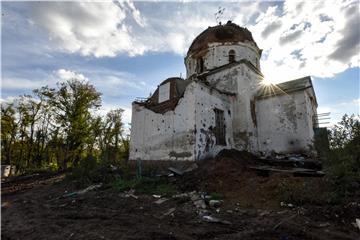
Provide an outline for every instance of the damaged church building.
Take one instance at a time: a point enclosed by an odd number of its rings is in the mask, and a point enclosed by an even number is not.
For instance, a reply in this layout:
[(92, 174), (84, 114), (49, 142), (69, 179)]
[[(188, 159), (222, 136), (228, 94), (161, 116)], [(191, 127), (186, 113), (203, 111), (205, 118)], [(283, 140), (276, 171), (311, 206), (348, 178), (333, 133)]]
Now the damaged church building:
[(223, 149), (245, 150), (255, 154), (262, 155), (273, 153), (309, 153), (313, 142), (317, 104), (315, 93), (310, 76), (277, 84), (266, 85), (260, 66), (260, 60), (262, 52), (254, 40), (250, 31), (229, 21), (225, 24), (208, 28), (195, 38), (190, 47), (185, 58), (186, 72), (186, 79), (171, 77), (162, 82), (150, 97), (141, 101), (134, 101), (132, 105), (131, 137), (130, 148), (130, 160), (182, 160), (193, 161), (213, 157)]

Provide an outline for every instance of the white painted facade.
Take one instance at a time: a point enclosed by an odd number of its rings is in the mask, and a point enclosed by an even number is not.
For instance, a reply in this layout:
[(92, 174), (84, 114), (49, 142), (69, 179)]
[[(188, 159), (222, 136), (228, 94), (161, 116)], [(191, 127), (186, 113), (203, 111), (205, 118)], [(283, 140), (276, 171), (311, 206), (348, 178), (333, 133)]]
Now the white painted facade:
[[(208, 43), (199, 50), (189, 52), (185, 59), (185, 63), (187, 71), (187, 80), (175, 79), (169, 79), (163, 82), (151, 98), (145, 102), (134, 102), (132, 106), (132, 117), (130, 151), (130, 160), (198, 160), (214, 156), (224, 148), (231, 149), (246, 150), (256, 154), (300, 152), (308, 152), (314, 135), (313, 127), (313, 120), (316, 113), (316, 99), (310, 78), (305, 78), (289, 82), (278, 86), (285, 89), (286, 95), (281, 92), (268, 95), (262, 93), (265, 87), (260, 69), (259, 60), (261, 56), (261, 51), (253, 41), (236, 42), (215, 42)], [(234, 59), (231, 58), (230, 54), (234, 54)]]

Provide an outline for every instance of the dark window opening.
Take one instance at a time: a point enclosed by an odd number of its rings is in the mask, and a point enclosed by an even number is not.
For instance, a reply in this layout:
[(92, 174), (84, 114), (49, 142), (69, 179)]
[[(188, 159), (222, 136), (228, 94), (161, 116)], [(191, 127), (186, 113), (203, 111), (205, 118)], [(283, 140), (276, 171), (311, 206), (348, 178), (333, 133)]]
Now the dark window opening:
[(234, 50), (230, 50), (229, 53), (229, 63), (235, 62), (235, 51)]
[(204, 62), (203, 58), (199, 58), (197, 61), (197, 71), (198, 73), (202, 73), (204, 70)]
[(225, 128), (224, 117), (224, 113), (223, 111), (218, 109), (214, 109), (215, 115), (215, 126), (216, 124), (214, 131), (216, 139), (216, 144), (219, 145), (226, 145), (225, 135)]

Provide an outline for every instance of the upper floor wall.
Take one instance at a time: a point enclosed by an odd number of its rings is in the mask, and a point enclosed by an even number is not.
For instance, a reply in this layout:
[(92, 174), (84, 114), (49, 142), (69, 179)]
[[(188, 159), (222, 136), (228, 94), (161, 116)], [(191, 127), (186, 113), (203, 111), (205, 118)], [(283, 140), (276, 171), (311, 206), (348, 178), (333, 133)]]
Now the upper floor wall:
[(187, 78), (195, 74), (200, 74), (204, 72), (227, 64), (245, 59), (249, 61), (252, 64), (260, 71), (260, 64), (261, 52), (258, 48), (254, 43), (249, 41), (245, 43), (241, 42), (235, 43), (210, 43), (207, 48), (201, 51), (194, 53), (190, 54), (185, 58), (185, 62), (187, 73)]

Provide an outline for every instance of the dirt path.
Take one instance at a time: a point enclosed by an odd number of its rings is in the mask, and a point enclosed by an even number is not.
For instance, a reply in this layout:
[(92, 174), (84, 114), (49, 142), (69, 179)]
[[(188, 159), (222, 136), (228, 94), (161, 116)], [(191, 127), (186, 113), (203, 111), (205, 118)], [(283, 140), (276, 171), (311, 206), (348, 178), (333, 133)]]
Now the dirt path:
[[(322, 239), (326, 240), (353, 239), (359, 239), (360, 233), (343, 215), (334, 218), (332, 209), (316, 208), (284, 208), (280, 210), (244, 208), (231, 204), (220, 207), (220, 213), (211, 208), (208, 213), (224, 221), (216, 223), (205, 222), (199, 215), (196, 208), (191, 200), (187, 198), (173, 198), (161, 204), (153, 203), (157, 200), (153, 196), (139, 195), (137, 199), (115, 191), (110, 188), (102, 188), (79, 195), (67, 197), (62, 197), (63, 194), (76, 190), (62, 180), (63, 176), (57, 175), (14, 182), (10, 184), (5, 184), (2, 190), (2, 230), (1, 235), (2, 239), (129, 239), (231, 239), (262, 239), (280, 239)], [(356, 214), (360, 207), (350, 206), (348, 210)], [(347, 211), (342, 211), (344, 215)]]

